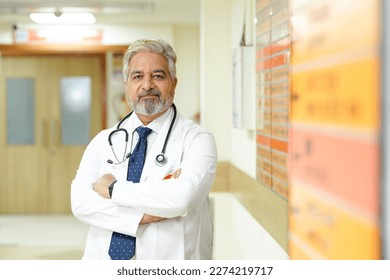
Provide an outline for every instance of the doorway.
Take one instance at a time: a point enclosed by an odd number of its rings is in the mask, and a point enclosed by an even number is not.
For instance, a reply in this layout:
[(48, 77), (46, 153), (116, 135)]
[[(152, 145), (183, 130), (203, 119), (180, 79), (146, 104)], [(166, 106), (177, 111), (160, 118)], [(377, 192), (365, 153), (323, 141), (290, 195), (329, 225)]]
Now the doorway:
[(102, 78), (104, 74), (102, 60), (105, 56), (97, 55), (66, 55), (58, 56), (54, 55), (46, 56), (6, 56), (1, 59), (0, 82), (0, 213), (70, 213), (70, 186), (76, 172), (85, 147), (93, 136), (102, 129)]

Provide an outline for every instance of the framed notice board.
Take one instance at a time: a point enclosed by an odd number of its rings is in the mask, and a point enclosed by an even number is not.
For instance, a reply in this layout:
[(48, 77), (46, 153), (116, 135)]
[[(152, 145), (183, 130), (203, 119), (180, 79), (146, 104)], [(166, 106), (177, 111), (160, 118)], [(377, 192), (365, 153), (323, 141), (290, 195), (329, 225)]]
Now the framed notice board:
[(292, 259), (381, 259), (380, 226), (380, 172), (381, 168), (380, 147), (380, 87), (380, 1), (330, 0), (290, 0), (292, 32), (291, 79), (291, 125), (289, 209), (289, 253)]

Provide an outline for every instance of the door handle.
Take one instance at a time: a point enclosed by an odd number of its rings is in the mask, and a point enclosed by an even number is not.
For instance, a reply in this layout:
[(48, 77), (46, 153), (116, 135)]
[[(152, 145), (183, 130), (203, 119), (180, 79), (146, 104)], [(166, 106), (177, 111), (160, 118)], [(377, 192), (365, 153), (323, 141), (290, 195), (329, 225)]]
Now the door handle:
[(43, 147), (47, 147), (48, 146), (48, 142), (47, 127), (47, 121), (43, 119), (40, 122), (40, 140), (41, 144)]
[(51, 147), (54, 148), (58, 147), (60, 143), (60, 132), (58, 122), (58, 120), (51, 120), (50, 129), (50, 139)]

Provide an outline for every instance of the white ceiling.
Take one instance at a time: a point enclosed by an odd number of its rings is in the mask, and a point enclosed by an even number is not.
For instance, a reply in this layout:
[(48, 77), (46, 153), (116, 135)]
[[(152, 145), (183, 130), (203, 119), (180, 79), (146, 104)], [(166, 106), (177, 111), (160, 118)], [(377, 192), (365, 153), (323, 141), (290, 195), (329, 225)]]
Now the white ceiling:
[(52, 12), (56, 11), (63, 12), (70, 12), (91, 11), (95, 16), (98, 24), (114, 24), (159, 23), (171, 24), (186, 23), (199, 23), (200, 0), (54, 0), (50, 1), (42, 0), (0, 0), (0, 24), (32, 24), (33, 22), (29, 19), (28, 14), (34, 11), (41, 11)]

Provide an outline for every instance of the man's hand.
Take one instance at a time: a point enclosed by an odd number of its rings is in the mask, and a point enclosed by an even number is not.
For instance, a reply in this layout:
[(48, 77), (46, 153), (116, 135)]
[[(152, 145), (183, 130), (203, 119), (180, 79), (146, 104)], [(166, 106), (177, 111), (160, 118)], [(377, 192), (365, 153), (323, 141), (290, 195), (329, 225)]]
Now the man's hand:
[(155, 222), (158, 222), (164, 220), (166, 219), (161, 217), (149, 215), (148, 214), (144, 214), (144, 215), (141, 220), (140, 223), (141, 224), (147, 224)]
[(111, 174), (105, 174), (96, 180), (97, 181), (93, 184), (93, 188), (101, 197), (110, 199), (108, 187), (117, 179)]
[(171, 179), (172, 178), (176, 179), (177, 178), (181, 175), (181, 170), (180, 168), (178, 169), (173, 173), (169, 174), (166, 176), (165, 176), (163, 180)]

